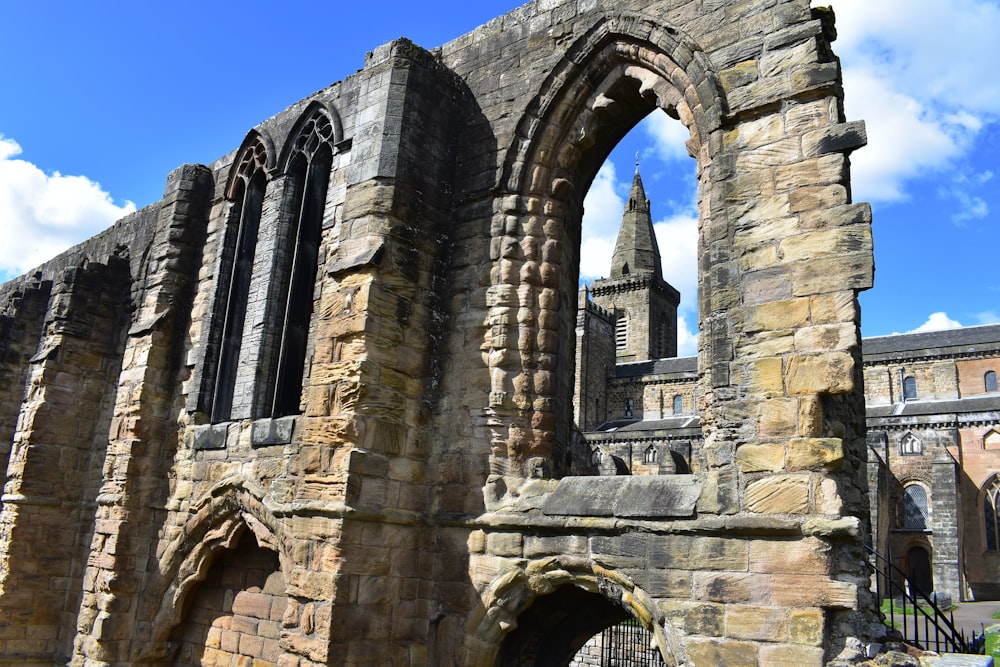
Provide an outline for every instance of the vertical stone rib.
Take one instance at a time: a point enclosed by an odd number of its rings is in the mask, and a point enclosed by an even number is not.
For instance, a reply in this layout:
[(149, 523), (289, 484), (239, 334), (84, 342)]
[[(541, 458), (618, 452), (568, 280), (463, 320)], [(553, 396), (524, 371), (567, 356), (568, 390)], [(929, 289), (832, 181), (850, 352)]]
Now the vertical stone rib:
[[(140, 293), (139, 305), (130, 328), (111, 428), (103, 484), (97, 499), (97, 519), (77, 627), (79, 632), (74, 643), (73, 665), (127, 664), (130, 652), (141, 646), (159, 596), (152, 593), (160, 589), (155, 573), (143, 580), (158, 525), (157, 508), (167, 497), (167, 471), (173, 458), (172, 411), (191, 308), (193, 285), (203, 245), (213, 187), (211, 173), (203, 166), (187, 165), (170, 174)], [(146, 590), (141, 600), (137, 592)]]

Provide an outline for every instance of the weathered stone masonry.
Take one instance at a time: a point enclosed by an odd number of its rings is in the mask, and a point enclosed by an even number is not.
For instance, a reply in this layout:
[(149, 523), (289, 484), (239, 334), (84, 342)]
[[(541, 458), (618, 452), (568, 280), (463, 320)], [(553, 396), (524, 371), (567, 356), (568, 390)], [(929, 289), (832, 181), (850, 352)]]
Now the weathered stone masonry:
[[(873, 278), (869, 208), (850, 201), (848, 152), (865, 144), (863, 124), (844, 118), (831, 14), (802, 0), (538, 0), (430, 52), (402, 39), (375, 49), (358, 73), (297, 103), (251, 130), (238, 150), (207, 166), (184, 165), (169, 176), (163, 200), (1, 290), (5, 379), (25, 389), (0, 395), (12, 443), (0, 521), (0, 664), (190, 664), (249, 659), (284, 665), (559, 664), (600, 628), (631, 615), (652, 631), (668, 665), (825, 665), (859, 657), (875, 631), (862, 546), (868, 513), (856, 294)], [(700, 329), (697, 395), (705, 440), (704, 467), (695, 474), (632, 479), (564, 477), (574, 455), (572, 399), (580, 226), (584, 193), (614, 144), (649, 112), (669, 114), (688, 128), (699, 181)], [(52, 281), (42, 325), (33, 300), (43, 299)]]

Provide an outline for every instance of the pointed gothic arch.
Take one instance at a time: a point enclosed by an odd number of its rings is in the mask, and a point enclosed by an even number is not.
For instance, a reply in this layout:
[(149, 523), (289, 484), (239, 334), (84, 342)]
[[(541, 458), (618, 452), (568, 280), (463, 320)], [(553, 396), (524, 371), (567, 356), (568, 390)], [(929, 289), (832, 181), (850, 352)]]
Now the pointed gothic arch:
[(285, 178), (276, 255), (269, 284), (268, 309), (271, 315), (265, 323), (271, 343), (262, 350), (262, 365), (265, 382), (261, 382), (257, 397), (257, 415), (281, 417), (298, 413), (306, 363), (308, 334), (313, 307), (314, 291), (326, 214), (326, 201), (336, 149), (341, 130), (337, 116), (324, 106), (314, 102), (308, 106), (296, 123), (286, 142), (282, 162)]
[(498, 576), (481, 591), (483, 605), (467, 625), (476, 640), (470, 644), (463, 664), (477, 666), (516, 664), (520, 648), (536, 646), (538, 637), (552, 643), (547, 656), (569, 659), (592, 634), (631, 617), (652, 634), (656, 647), (667, 666), (676, 667), (686, 664), (686, 653), (678, 632), (650, 594), (621, 572), (607, 569), (592, 560), (550, 557), (528, 562), (524, 567)]
[[(569, 306), (576, 291), (583, 198), (599, 167), (614, 146), (641, 119), (657, 108), (680, 120), (691, 132), (688, 149), (698, 162), (700, 188), (711, 176), (713, 151), (722, 144), (709, 140), (720, 128), (725, 102), (721, 87), (702, 49), (680, 31), (641, 14), (618, 12), (605, 15), (573, 45), (549, 75), (519, 123), (516, 141), (507, 151), (498, 188), (503, 196), (494, 229), (503, 230), (495, 239), (489, 296), (489, 364), (491, 381), (489, 407), (493, 435), (492, 470), (525, 475), (527, 460), (538, 457), (559, 462), (559, 448), (566, 446), (569, 425), (564, 418), (572, 390), (571, 364), (573, 324)], [(706, 208), (699, 222), (703, 227), (712, 225)]]
[(204, 375), (207, 386), (202, 401), (204, 411), (210, 413), (212, 422), (226, 421), (231, 418), (248, 301), (259, 227), (263, 210), (265, 191), (274, 162), (273, 146), (266, 136), (254, 130), (248, 133), (231, 168), (225, 191), (225, 198), (230, 202), (222, 242), (223, 246), (217, 271), (215, 319), (211, 325), (206, 358), (207, 371)]
[(158, 663), (169, 653), (168, 639), (172, 630), (181, 622), (186, 600), (204, 579), (217, 556), (225, 550), (233, 548), (248, 531), (252, 533), (258, 547), (277, 552), (281, 572), (289, 572), (292, 559), (290, 538), (285, 534), (285, 527), (264, 504), (265, 490), (248, 481), (240, 479), (226, 479), (217, 483), (191, 508), (192, 516), (165, 549), (161, 562), (163, 588), (159, 607), (152, 622), (150, 641), (135, 652), (133, 663)]

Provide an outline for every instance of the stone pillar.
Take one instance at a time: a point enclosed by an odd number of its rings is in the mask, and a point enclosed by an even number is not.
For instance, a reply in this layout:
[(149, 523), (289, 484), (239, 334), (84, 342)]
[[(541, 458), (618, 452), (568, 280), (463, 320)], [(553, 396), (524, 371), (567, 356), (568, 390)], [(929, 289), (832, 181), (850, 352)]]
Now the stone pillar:
[(94, 522), (92, 499), (96, 496), (113, 398), (120, 365), (121, 345), (128, 314), (129, 272), (126, 260), (112, 257), (107, 264), (89, 263), (65, 270), (52, 295), (38, 352), (32, 357), (27, 389), (14, 436), (0, 516), (0, 533), (5, 534), (0, 555), (0, 625), (6, 629), (0, 648), (3, 664), (23, 664), (36, 661), (66, 663), (75, 627), (75, 613)]
[(104, 475), (97, 498), (96, 522), (83, 587), (72, 665), (132, 664), (131, 654), (143, 647), (158, 601), (156, 572), (143, 579), (163, 515), (154, 509), (167, 499), (169, 480), (164, 471), (171, 463), (176, 443), (174, 404), (188, 329), (194, 285), (201, 255), (213, 182), (208, 168), (188, 164), (170, 173), (146, 265), (137, 306), (128, 334), (110, 429), (110, 441), (103, 465)]
[(0, 315), (0, 458), (5, 470), (24, 394), (31, 358), (37, 351), (52, 286), (51, 280), (41, 280), (40, 275), (17, 287)]

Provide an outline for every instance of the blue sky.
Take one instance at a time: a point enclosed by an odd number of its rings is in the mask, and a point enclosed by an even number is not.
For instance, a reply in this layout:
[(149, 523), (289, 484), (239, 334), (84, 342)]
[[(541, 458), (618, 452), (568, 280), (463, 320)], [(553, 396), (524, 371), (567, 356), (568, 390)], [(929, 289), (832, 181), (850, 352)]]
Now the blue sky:
[[(238, 146), (249, 128), (305, 96), (360, 69), (366, 51), (401, 35), (432, 49), (521, 4), (514, 0), (442, 0), (360, 3), (287, 1), (283, 3), (179, 0), (172, 3), (98, 2), (6, 3), (0, 7), (3, 37), (0, 41), (0, 221), (0, 280), (13, 277), (106, 227), (123, 214), (159, 199), (168, 171), (185, 162), (208, 163)], [(1000, 83), (995, 68), (1000, 59), (1000, 0), (829, 0), (837, 13), (838, 39), (833, 45), (844, 66), (847, 116), (867, 121), (869, 146), (852, 154), (854, 200), (873, 204), (877, 284), (862, 296), (864, 335), (1000, 322), (1000, 264), (997, 260), (1000, 162)], [(588, 194), (582, 272), (591, 276), (605, 273), (638, 150), (669, 280), (682, 291), (682, 351), (692, 352), (696, 333), (693, 164), (680, 147), (680, 125), (656, 114), (632, 131), (613, 154)]]

